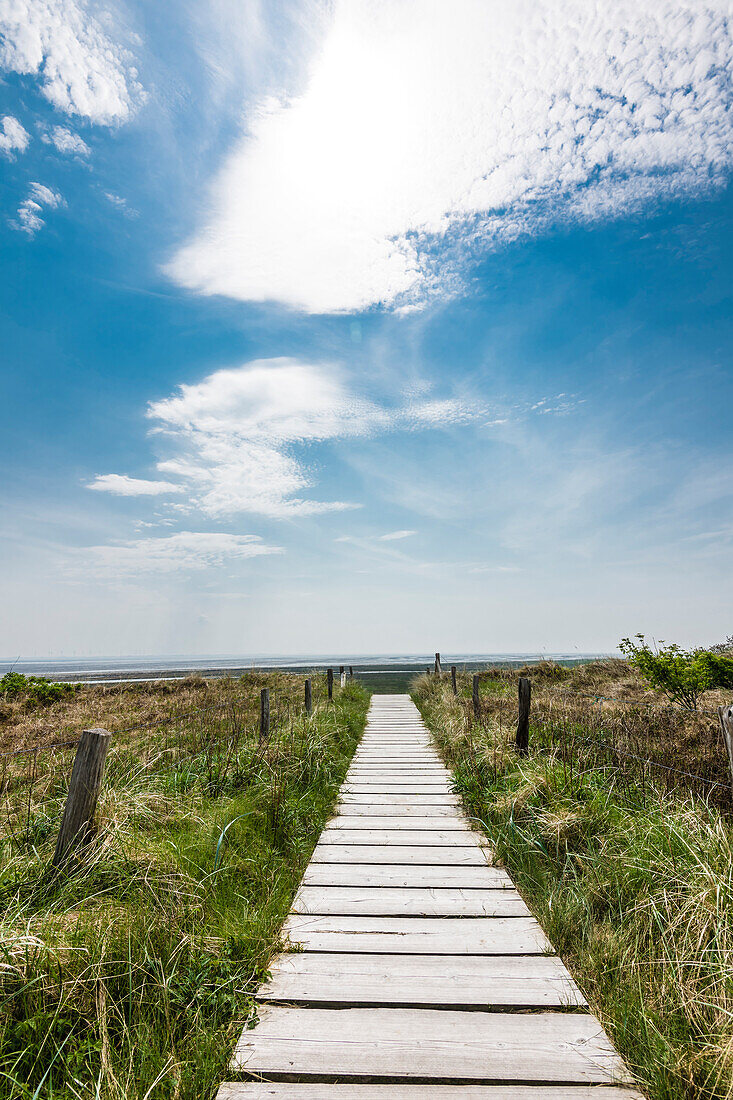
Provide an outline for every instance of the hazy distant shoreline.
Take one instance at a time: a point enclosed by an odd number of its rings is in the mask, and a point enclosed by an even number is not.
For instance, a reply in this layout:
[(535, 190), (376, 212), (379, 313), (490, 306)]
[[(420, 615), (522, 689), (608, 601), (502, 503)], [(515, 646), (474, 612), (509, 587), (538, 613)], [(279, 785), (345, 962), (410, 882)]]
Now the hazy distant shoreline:
[[(211, 677), (242, 674), (257, 669), (280, 669), (291, 672), (302, 672), (330, 667), (352, 666), (356, 675), (370, 676), (387, 673), (417, 674), (433, 663), (434, 654), (421, 655), (326, 657), (322, 656), (304, 657), (199, 657), (169, 656), (74, 658), (42, 660), (20, 659), (5, 659), (0, 662), (0, 675), (12, 668), (26, 675), (41, 676), (61, 682), (97, 683), (146, 682), (157, 680), (177, 680), (193, 674)], [(609, 656), (602, 653), (533, 653), (475, 654), (469, 653), (441, 655), (444, 668), (454, 664), (465, 672), (492, 664), (514, 666), (550, 659), (563, 663), (572, 664)]]

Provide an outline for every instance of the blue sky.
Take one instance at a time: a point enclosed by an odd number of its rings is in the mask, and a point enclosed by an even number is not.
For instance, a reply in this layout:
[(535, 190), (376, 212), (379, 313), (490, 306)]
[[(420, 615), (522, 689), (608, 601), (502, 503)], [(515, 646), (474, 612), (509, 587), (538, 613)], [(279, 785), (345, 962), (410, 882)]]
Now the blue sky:
[(83, 4), (80, 0), (16, 0), (0, 6), (0, 313), (3, 609), (0, 650), (6, 657), (86, 654), (609, 650), (634, 631), (692, 645), (730, 635), (731, 579), (731, 168), (733, 152), (730, 3), (600, 2), (357, 0), (316, 3)]

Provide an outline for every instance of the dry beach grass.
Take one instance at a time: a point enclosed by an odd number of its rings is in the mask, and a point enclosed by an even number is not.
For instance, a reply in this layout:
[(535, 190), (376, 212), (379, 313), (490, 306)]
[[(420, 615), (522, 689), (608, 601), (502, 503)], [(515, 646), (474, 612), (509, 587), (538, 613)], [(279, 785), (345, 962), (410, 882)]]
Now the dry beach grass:
[[(300, 678), (274, 673), (227, 681), (186, 683), (167, 690), (90, 690), (42, 715), (22, 713), (15, 725), (27, 739), (101, 723), (118, 730), (146, 722), (146, 727), (115, 735), (98, 809), (98, 836), (92, 859), (62, 877), (48, 878), (47, 869), (62, 808), (70, 763), (33, 791), (27, 815), (20, 814), (10, 830), (0, 821), (0, 1094), (13, 1098), (203, 1098), (212, 1096), (224, 1072), (234, 1038), (253, 1006), (251, 994), (264, 974), (299, 877), (333, 803), (364, 722), (368, 698), (358, 684), (348, 684), (329, 705), (319, 683), (312, 718), (302, 712)], [(268, 738), (261, 739), (257, 725), (260, 687), (270, 686), (273, 724)]]
[[(729, 1100), (733, 1095), (733, 840), (730, 787), (724, 748), (715, 744), (715, 719), (705, 714), (686, 714), (655, 701), (652, 707), (620, 703), (644, 692), (625, 662), (608, 662), (560, 673), (551, 667), (524, 670), (534, 678), (529, 756), (520, 758), (513, 749), (517, 673), (487, 673), (481, 680), (481, 719), (474, 721), (468, 678), (459, 679), (460, 695), (454, 698), (448, 678), (421, 677), (413, 694), (450, 767), (469, 814), (480, 824), (637, 1077), (650, 1100)], [(692, 768), (725, 781), (725, 788), (713, 788), (621, 755), (622, 746), (645, 751), (665, 767)], [(618, 702), (602, 703), (561, 696), (582, 689)], [(598, 747), (597, 741), (616, 745), (616, 751)], [(705, 710), (717, 700), (704, 699)]]

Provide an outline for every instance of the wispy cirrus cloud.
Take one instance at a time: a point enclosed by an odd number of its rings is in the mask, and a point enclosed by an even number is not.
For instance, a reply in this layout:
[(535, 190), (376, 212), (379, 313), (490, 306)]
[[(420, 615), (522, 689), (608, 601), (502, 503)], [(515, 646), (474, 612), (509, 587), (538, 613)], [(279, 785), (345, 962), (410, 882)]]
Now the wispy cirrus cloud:
[(109, 474), (105, 475), (97, 475), (86, 487), (92, 490), (112, 493), (116, 495), (127, 496), (155, 496), (175, 494), (183, 491), (183, 487), (169, 481), (140, 479), (118, 474)]
[(6, 115), (0, 121), (0, 151), (10, 158), (17, 153), (23, 153), (27, 148), (30, 141), (30, 136), (20, 122), (14, 116)]
[(378, 540), (384, 542), (401, 540), (413, 536), (417, 533), (415, 530), (409, 530), (405, 529), (386, 533), (378, 536)]
[(412, 309), (431, 297), (456, 292), (467, 261), (489, 248), (565, 219), (584, 221), (612, 217), (663, 196), (698, 193), (727, 179), (733, 160), (733, 123), (730, 104), (733, 57), (729, 0), (565, 0), (457, 0), (449, 5), (440, 0), (335, 0), (303, 92), (263, 102), (246, 119), (246, 132), (214, 178), (202, 226), (166, 266), (171, 278), (194, 291), (256, 301), (276, 300), (312, 313), (361, 310), (380, 304)]
[(44, 143), (53, 145), (57, 151), (65, 155), (88, 157), (92, 151), (80, 135), (66, 127), (58, 125), (41, 135)]
[(144, 574), (161, 574), (203, 570), (238, 560), (283, 553), (283, 548), (264, 543), (259, 536), (209, 532), (191, 532), (183, 531), (168, 536), (144, 538), (84, 548), (77, 557), (77, 564), (83, 563), (84, 569), (91, 568), (97, 575), (126, 578)]
[(157, 495), (168, 491), (188, 493), (189, 507), (214, 518), (249, 512), (275, 518), (313, 515), (355, 507), (352, 502), (315, 500), (307, 496), (315, 477), (303, 454), (312, 445), (391, 431), (420, 431), (469, 422), (484, 414), (484, 406), (453, 399), (437, 401), (413, 399), (393, 407), (380, 405), (348, 388), (337, 365), (308, 363), (282, 358), (255, 361), (238, 368), (216, 371), (197, 384), (180, 386), (174, 394), (150, 405), (146, 414), (154, 425), (153, 432), (173, 454), (158, 461), (157, 470), (166, 481), (147, 481), (118, 474), (98, 475), (89, 488), (125, 495)]
[(0, 6), (0, 68), (20, 74), (38, 76), (42, 94), (58, 109), (68, 114), (84, 117), (97, 124), (110, 125), (126, 121), (145, 96), (131, 52), (122, 39), (127, 37), (118, 26), (112, 29), (112, 14), (82, 0), (8, 0)]
[(37, 182), (31, 182), (29, 193), (20, 205), (17, 212), (17, 221), (10, 223), (12, 227), (24, 232), (31, 237), (44, 226), (45, 222), (42, 216), (46, 208), (53, 210), (65, 204), (60, 192)]

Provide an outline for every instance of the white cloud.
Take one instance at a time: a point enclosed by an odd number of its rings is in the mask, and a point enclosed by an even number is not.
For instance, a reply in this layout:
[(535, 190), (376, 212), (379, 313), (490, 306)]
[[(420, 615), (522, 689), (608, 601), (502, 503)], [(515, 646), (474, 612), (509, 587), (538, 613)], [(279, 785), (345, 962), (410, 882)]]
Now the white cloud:
[[(314, 475), (298, 451), (308, 445), (368, 435), (378, 431), (426, 429), (463, 422), (484, 415), (485, 409), (456, 400), (417, 402), (391, 408), (379, 405), (348, 390), (337, 366), (311, 364), (283, 358), (255, 361), (235, 369), (218, 370), (196, 385), (182, 385), (171, 397), (150, 404), (147, 415), (155, 425), (154, 432), (172, 445), (173, 455), (157, 462), (158, 471), (188, 492), (191, 506), (215, 518), (246, 511), (279, 518), (319, 514), (355, 507), (344, 501), (314, 501), (303, 494), (313, 485)], [(99, 475), (91, 487), (120, 492), (141, 483), (120, 474)]]
[(94, 546), (86, 548), (81, 552), (85, 567), (89, 566), (100, 575), (123, 577), (146, 573), (168, 573), (186, 570), (201, 570), (235, 560), (282, 553), (282, 548), (265, 544), (258, 536), (203, 532), (180, 532), (168, 536), (147, 538), (125, 541), (115, 545)]
[(42, 139), (46, 144), (53, 144), (58, 151), (66, 155), (90, 156), (91, 151), (86, 142), (77, 134), (68, 128), (56, 125), (50, 132), (43, 134)]
[(13, 153), (21, 153), (25, 151), (30, 141), (30, 136), (19, 121), (14, 116), (6, 115), (0, 121), (0, 152), (12, 157)]
[(32, 182), (30, 185), (29, 196), (19, 205), (16, 222), (11, 222), (12, 226), (32, 236), (46, 224), (41, 216), (46, 208), (55, 209), (62, 205), (64, 201), (60, 193), (40, 183)]
[(399, 530), (391, 532), (378, 536), (379, 541), (390, 541), (401, 540), (412, 536), (418, 533), (414, 530)]
[(136, 104), (145, 97), (130, 52), (107, 33), (112, 17), (97, 5), (89, 6), (81, 0), (4, 0), (0, 5), (0, 67), (16, 73), (38, 75), (43, 95), (58, 109), (68, 114), (84, 117), (96, 123), (109, 125), (127, 121)]
[(128, 218), (136, 218), (138, 215), (138, 211), (129, 206), (127, 199), (112, 192), (103, 192), (104, 196), (108, 202)]
[(586, 220), (613, 216), (661, 196), (698, 192), (725, 180), (733, 158), (730, 90), (732, 65), (730, 0), (454, 0), (336, 0), (303, 94), (262, 103), (247, 121), (247, 131), (215, 177), (203, 225), (166, 267), (173, 279), (195, 291), (257, 301), (277, 300), (310, 312), (360, 310), (381, 303), (408, 309), (435, 294), (454, 293), (469, 255), (566, 218)]
[(98, 475), (86, 487), (93, 490), (108, 492), (123, 496), (146, 496), (165, 495), (173, 493), (179, 493), (183, 491), (181, 486), (168, 481), (150, 480), (133, 478), (126, 475), (109, 474), (105, 475)]

